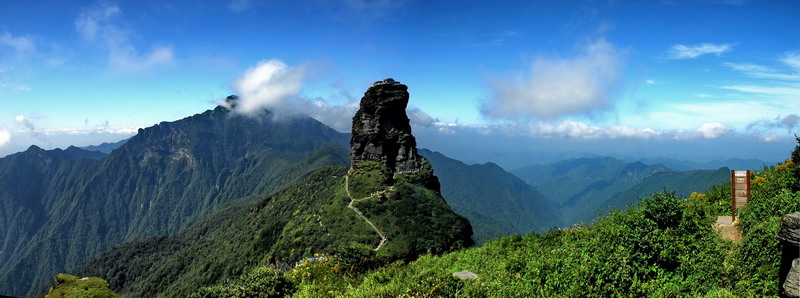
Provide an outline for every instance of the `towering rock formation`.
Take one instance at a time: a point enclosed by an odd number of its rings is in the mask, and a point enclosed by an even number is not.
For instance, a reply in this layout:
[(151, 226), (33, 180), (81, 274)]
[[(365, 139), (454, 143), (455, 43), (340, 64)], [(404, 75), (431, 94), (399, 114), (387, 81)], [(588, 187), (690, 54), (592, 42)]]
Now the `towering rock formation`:
[(407, 86), (388, 78), (382, 81), (375, 82), (365, 93), (360, 103), (360, 108), (353, 118), (352, 134), (350, 143), (351, 149), (352, 168), (357, 171), (367, 168), (371, 168), (378, 162), (388, 174), (386, 183), (393, 184), (396, 179), (405, 179), (410, 182), (436, 191), (440, 190), (438, 179), (433, 175), (433, 171), (429, 162), (417, 152), (416, 141), (411, 132), (410, 121), (405, 112), (409, 99)]

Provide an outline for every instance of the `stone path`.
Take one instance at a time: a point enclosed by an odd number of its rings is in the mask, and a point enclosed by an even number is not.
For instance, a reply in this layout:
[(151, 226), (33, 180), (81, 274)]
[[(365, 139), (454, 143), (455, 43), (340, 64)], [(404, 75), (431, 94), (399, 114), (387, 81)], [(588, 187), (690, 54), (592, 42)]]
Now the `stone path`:
[[(355, 212), (371, 226), (376, 233), (380, 236), (381, 240), (378, 245), (375, 249), (376, 252), (383, 246), (388, 239), (367, 217), (363, 215), (364, 214), (353, 205), (354, 202), (359, 201), (353, 197), (349, 189), (349, 174), (345, 176), (346, 186), (346, 192), (351, 201), (350, 202), (347, 207), (351, 209)], [(377, 194), (384, 193), (385, 190), (376, 193), (370, 196), (365, 197), (360, 199), (361, 200), (367, 199)]]
[(722, 238), (737, 242), (741, 241), (742, 236), (740, 232), (736, 226), (739, 220), (735, 221), (734, 222), (732, 216), (719, 216), (713, 227), (715, 231), (719, 233)]

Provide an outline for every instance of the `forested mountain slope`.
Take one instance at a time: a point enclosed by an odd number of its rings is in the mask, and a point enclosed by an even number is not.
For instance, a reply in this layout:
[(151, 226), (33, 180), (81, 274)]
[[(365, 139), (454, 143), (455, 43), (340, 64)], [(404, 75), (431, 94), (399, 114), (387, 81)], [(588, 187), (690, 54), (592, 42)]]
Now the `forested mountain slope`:
[(376, 263), (398, 260), (412, 260), (424, 252), (437, 254), (470, 246), (472, 231), (468, 221), (451, 210), (439, 192), (439, 184), (428, 161), (418, 154), (405, 109), (409, 97), (406, 86), (387, 79), (370, 87), (361, 102), (361, 107), (354, 117), (351, 141), (351, 168), (329, 167), (317, 171), (308, 178), (273, 195), (243, 199), (173, 236), (152, 238), (123, 244), (99, 256), (77, 272), (84, 276), (98, 276), (107, 280), (111, 288), (125, 295), (137, 297), (166, 297), (187, 296), (203, 285), (209, 286), (237, 276), (259, 265), (298, 261), (319, 254), (333, 255), (362, 254), (374, 256)]
[[(564, 223), (568, 225), (579, 222), (590, 222), (597, 217), (600, 211), (607, 211), (609, 207), (623, 208), (628, 204), (634, 203), (638, 197), (662, 190), (666, 187), (682, 194), (705, 191), (712, 186), (726, 181), (728, 176), (720, 174), (722, 170), (699, 170), (688, 172), (676, 172), (659, 164), (647, 165), (641, 162), (627, 162), (609, 157), (570, 159), (551, 164), (527, 166), (511, 172), (538, 190), (556, 205)], [(693, 183), (682, 183), (678, 181), (690, 181)]]
[(473, 237), (478, 244), (504, 235), (523, 234), (533, 232), (542, 233), (552, 228), (562, 226), (560, 216), (551, 202), (535, 189), (495, 164), (487, 163), (480, 165), (467, 165), (462, 162), (447, 157), (440, 153), (423, 149), (419, 152), (431, 162), (442, 184), (442, 194), (452, 208), (458, 213), (468, 218), (473, 226), (474, 232)]
[[(339, 158), (315, 159), (313, 153), (318, 150), (344, 151), (346, 136), (306, 116), (280, 121), (272, 121), (268, 112), (260, 117), (247, 117), (220, 107), (173, 122), (166, 122), (144, 129), (110, 154), (96, 162), (99, 152), (76, 149), (45, 151), (36, 148), (0, 159), (0, 185), (7, 185), (0, 193), (0, 203), (3, 207), (0, 230), (1, 242), (0, 292), (20, 296), (51, 279), (54, 274), (82, 264), (93, 256), (123, 241), (160, 234), (172, 234), (228, 202), (248, 195), (272, 193), (304, 177), (322, 166), (347, 164), (346, 153), (339, 154)], [(69, 152), (73, 158), (62, 157)]]

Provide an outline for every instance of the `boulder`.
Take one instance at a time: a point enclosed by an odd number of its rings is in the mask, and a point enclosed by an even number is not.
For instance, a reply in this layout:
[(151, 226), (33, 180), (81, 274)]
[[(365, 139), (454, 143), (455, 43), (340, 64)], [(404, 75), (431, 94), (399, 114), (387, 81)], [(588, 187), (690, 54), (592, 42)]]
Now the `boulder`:
[(786, 296), (793, 297), (800, 297), (800, 258), (795, 258), (792, 262), (792, 266), (789, 272), (783, 285), (784, 292)]
[(795, 246), (800, 246), (800, 212), (793, 212), (795, 213), (788, 214), (782, 217), (781, 226), (778, 232), (778, 239), (785, 241)]
[(452, 274), (452, 276), (462, 280), (475, 280), (479, 278), (476, 274), (470, 271), (464, 270), (465, 271), (456, 272)]

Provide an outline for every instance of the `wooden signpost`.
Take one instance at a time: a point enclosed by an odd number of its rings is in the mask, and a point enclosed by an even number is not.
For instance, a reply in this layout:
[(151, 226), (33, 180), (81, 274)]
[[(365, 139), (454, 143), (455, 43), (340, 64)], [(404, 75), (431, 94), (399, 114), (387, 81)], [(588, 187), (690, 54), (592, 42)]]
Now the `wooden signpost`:
[(750, 171), (739, 171), (731, 170), (731, 189), (732, 211), (732, 219), (735, 220), (738, 210), (745, 206), (750, 196)]

